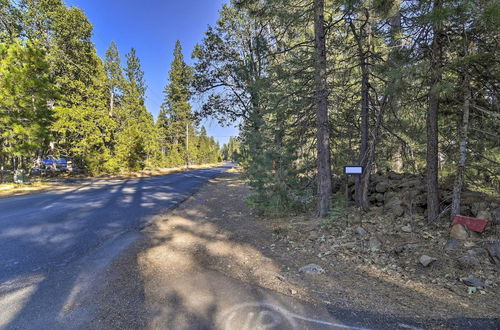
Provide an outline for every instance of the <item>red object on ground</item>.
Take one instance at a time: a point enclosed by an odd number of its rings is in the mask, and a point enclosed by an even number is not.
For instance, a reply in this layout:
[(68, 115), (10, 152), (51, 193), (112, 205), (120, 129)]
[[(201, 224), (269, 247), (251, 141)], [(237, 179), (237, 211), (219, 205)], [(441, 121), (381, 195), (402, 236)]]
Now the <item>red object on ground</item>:
[(465, 226), (466, 227), (470, 230), (477, 232), (483, 232), (487, 225), (489, 221), (477, 218), (468, 217), (457, 215), (451, 224), (452, 225), (460, 224)]

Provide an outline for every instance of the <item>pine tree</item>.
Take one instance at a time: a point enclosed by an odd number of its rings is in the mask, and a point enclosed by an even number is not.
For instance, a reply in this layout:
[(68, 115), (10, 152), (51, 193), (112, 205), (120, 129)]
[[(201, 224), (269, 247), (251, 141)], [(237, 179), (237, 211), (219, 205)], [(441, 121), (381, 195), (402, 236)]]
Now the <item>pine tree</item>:
[(174, 58), (169, 73), (168, 83), (163, 91), (164, 97), (164, 102), (161, 107), (157, 125), (160, 131), (161, 140), (169, 147), (164, 146), (164, 151), (171, 153), (177, 158), (177, 154), (183, 155), (184, 160), (186, 164), (193, 158), (192, 152), (189, 152), (189, 135), (195, 136), (189, 132), (194, 129), (190, 103), (189, 102), (190, 96), (190, 89), (192, 77), (192, 70), (184, 61), (180, 40), (175, 43)]
[(122, 102), (119, 118), (123, 118), (123, 122), (117, 134), (116, 156), (120, 167), (127, 170), (137, 170), (158, 165), (159, 159), (159, 142), (158, 133), (151, 114), (147, 110), (145, 106), (145, 97), (146, 85), (144, 81), (144, 73), (140, 66), (140, 61), (136, 54), (135, 50), (133, 47), (130, 52), (126, 55), (127, 61), (125, 71), (126, 78), (124, 84)]
[(120, 102), (117, 101), (121, 93), (121, 89), (123, 86), (124, 80), (123, 73), (120, 62), (121, 62), (118, 50), (116, 43), (113, 40), (106, 51), (105, 67), (108, 79), (108, 87), (110, 96), (109, 105), (109, 116), (112, 117), (114, 116), (114, 110), (115, 106)]
[(35, 156), (37, 152), (46, 146), (50, 137), (50, 126), (53, 116), (49, 102), (55, 95), (53, 83), (50, 78), (49, 66), (46, 60), (45, 53), (37, 44), (28, 41), (25, 45), (21, 40), (16, 40), (10, 45), (0, 44), (0, 167), (4, 168), (6, 155), (15, 160), (13, 165), (15, 169), (21, 167), (26, 169), (30, 165), (26, 161)]

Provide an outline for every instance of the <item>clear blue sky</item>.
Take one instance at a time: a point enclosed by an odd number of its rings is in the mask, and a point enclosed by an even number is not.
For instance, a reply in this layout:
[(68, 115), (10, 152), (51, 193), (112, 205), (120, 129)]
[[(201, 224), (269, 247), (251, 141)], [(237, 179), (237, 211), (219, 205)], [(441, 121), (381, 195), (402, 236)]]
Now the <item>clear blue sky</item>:
[[(124, 55), (134, 46), (140, 59), (146, 82), (148, 86), (146, 104), (147, 108), (156, 118), (163, 98), (162, 92), (167, 81), (168, 71), (173, 58), (173, 50), (176, 40), (180, 40), (182, 45), (185, 59), (188, 64), (192, 63), (191, 52), (195, 44), (201, 42), (208, 25), (214, 25), (218, 17), (218, 12), (225, 0), (95, 0), (66, 0), (66, 4), (83, 9), (94, 27), (93, 39), (99, 56), (103, 58), (109, 44), (113, 39), (117, 44), (124, 64)], [(238, 134), (237, 128), (226, 127), (222, 128), (213, 120), (207, 119), (202, 123), (207, 129), (208, 135), (214, 136), (221, 143), (227, 142), (229, 136), (234, 136)], [(192, 104), (195, 109), (198, 104)]]

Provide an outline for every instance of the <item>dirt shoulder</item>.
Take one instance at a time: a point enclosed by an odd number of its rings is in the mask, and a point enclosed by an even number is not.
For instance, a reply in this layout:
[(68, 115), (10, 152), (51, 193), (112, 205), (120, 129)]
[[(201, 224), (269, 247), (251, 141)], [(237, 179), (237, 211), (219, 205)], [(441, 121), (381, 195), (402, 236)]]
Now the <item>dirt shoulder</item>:
[[(324, 306), (358, 315), (370, 314), (378, 317), (419, 320), (433, 327), (448, 327), (459, 318), (489, 318), (489, 329), (498, 321), (498, 303), (500, 297), (497, 279), (493, 279), (481, 293), (467, 294), (466, 286), (451, 289), (421, 276), (428, 268), (402, 273), (378, 262), (376, 255), (386, 252), (361, 249), (354, 254), (348, 250), (356, 249), (356, 242), (347, 244), (347, 250), (335, 251), (331, 246), (341, 244), (353, 229), (341, 225), (318, 231), (319, 222), (313, 219), (297, 218), (267, 219), (255, 216), (243, 201), (250, 191), (238, 175), (229, 173), (213, 180), (195, 195), (174, 210), (157, 218), (156, 222), (143, 230), (144, 235), (107, 271), (109, 280), (97, 299), (99, 313), (92, 321), (92, 327), (127, 328), (187, 328), (195, 326), (214, 327), (213, 319), (222, 306), (231, 306), (226, 302), (238, 296), (256, 295), (256, 287), (317, 306)], [(323, 274), (310, 275), (299, 272), (299, 268), (313, 262), (325, 270)], [(249, 285), (249, 290), (240, 288), (241, 283)]]
[(184, 167), (164, 168), (119, 174), (115, 175), (104, 175), (92, 177), (80, 175), (81, 176), (62, 176), (53, 178), (41, 179), (37, 179), (30, 183), (26, 184), (18, 184), (12, 183), (0, 184), (0, 198), (7, 197), (38, 193), (75, 188), (84, 185), (93, 180), (120, 179), (140, 178), (177, 173), (193, 170), (209, 168), (222, 165), (222, 163), (215, 164), (193, 165), (188, 168)]

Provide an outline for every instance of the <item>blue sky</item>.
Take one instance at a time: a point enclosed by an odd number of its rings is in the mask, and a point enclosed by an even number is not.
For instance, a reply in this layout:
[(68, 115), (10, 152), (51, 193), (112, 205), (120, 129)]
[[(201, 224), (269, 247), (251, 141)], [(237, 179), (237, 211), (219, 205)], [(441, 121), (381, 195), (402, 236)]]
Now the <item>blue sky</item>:
[[(169, 67), (173, 58), (173, 48), (177, 39), (181, 41), (186, 62), (192, 65), (191, 52), (195, 44), (201, 42), (208, 25), (214, 25), (218, 17), (218, 12), (225, 0), (80, 0), (66, 0), (66, 4), (83, 9), (94, 27), (93, 39), (99, 56), (103, 58), (109, 44), (113, 39), (117, 44), (124, 64), (124, 56), (133, 46), (136, 50), (148, 85), (146, 104), (148, 110), (156, 117), (163, 99), (162, 92), (167, 81)], [(238, 129), (231, 127), (220, 127), (215, 120), (206, 119), (203, 124), (207, 129), (208, 135), (214, 136), (220, 143), (225, 143), (230, 137), (238, 134)], [(193, 103), (193, 108), (199, 106)]]

